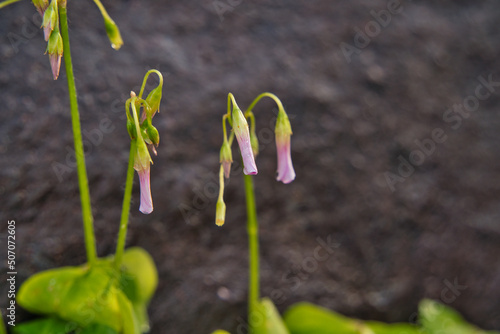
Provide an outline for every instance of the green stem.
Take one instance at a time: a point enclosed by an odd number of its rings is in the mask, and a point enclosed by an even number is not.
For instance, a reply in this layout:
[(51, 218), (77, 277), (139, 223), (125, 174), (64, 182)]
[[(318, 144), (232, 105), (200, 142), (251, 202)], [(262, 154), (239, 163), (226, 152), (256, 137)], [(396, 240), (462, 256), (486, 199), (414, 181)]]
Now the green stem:
[(119, 231), (116, 251), (114, 261), (116, 267), (118, 268), (121, 264), (122, 259), (126, 241), (127, 230), (129, 218), (131, 199), (132, 193), (132, 189), (134, 174), (134, 159), (136, 147), (136, 142), (134, 139), (131, 143), (127, 172), (125, 190), (123, 202), (122, 207), (122, 211)]
[(143, 98), (142, 97), (146, 84), (148, 78), (151, 73), (155, 73), (158, 75), (159, 79), (159, 85), (163, 85), (163, 77), (161, 73), (157, 70), (153, 69), (147, 72), (143, 80), (142, 86), (138, 96), (139, 98)]
[(271, 93), (267, 92), (265, 92), (256, 97), (249, 107), (248, 107), (247, 111), (252, 111), (257, 102), (264, 97), (268, 97), (274, 100), (278, 106), (279, 110), (284, 110), (284, 108), (281, 102), (277, 96)]
[(249, 285), (248, 310), (249, 314), (248, 319), (251, 329), (255, 328), (253, 321), (256, 317), (251, 315), (257, 311), (257, 306), (260, 298), (259, 294), (259, 253), (258, 230), (257, 214), (256, 210), (254, 189), (252, 176), (248, 175), (244, 175), (247, 212), (247, 229), (249, 244)]
[(16, 2), (21, 1), (19, 0), (6, 0), (2, 2), (0, 2), (0, 9)]
[(92, 265), (95, 263), (97, 256), (93, 224), (93, 220), (88, 182), (82, 138), (79, 113), (78, 109), (77, 96), (70, 50), (68, 27), (66, 1), (64, 0), (59, 2), (59, 8), (61, 31), (63, 42), (63, 47), (65, 66), (67, 78), (71, 113), (75, 152), (82, 210), (82, 216), (84, 228), (85, 242), (88, 263)]

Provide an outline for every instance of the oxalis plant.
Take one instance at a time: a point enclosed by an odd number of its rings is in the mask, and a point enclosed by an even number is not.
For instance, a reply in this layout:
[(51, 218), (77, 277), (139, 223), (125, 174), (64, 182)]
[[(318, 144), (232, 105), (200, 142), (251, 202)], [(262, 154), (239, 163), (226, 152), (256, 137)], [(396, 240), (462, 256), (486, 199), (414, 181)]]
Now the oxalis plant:
[[(247, 328), (237, 327), (237, 334), (395, 334), (500, 334), (493, 331), (483, 331), (467, 322), (453, 309), (438, 302), (426, 299), (422, 300), (419, 306), (418, 314), (414, 314), (414, 323), (397, 323), (391, 324), (375, 321), (366, 321), (350, 318), (311, 303), (303, 302), (290, 306), (282, 318), (270, 298), (260, 298), (259, 285), (259, 250), (257, 214), (252, 176), (258, 174), (255, 158), (260, 150), (255, 130), (255, 117), (252, 110), (263, 97), (268, 97), (274, 100), (278, 107), (278, 113), (275, 130), (276, 147), (278, 157), (277, 180), (286, 184), (295, 180), (295, 172), (291, 161), (290, 142), (292, 132), (290, 122), (281, 102), (277, 96), (267, 92), (257, 96), (244, 113), (238, 106), (233, 95), (229, 93), (228, 98), (227, 113), (222, 117), (223, 142), (220, 152), (220, 164), (219, 177), (220, 187), (218, 200), (216, 206), (216, 225), (221, 226), (225, 223), (226, 206), (223, 199), (224, 189), (224, 179), (230, 176), (232, 157), (231, 146), (236, 136), (243, 163), (243, 169), (247, 211), (247, 227), (249, 254), (248, 307)], [(211, 334), (230, 334), (226, 330), (219, 329)], [(227, 122), (231, 127), (231, 134), (227, 136)]]
[[(132, 248), (125, 250), (125, 244), (132, 192), (134, 169), (139, 173), (141, 192), (140, 211), (148, 215), (153, 209), (149, 182), (151, 158), (148, 148), (156, 155), (155, 146), (159, 145), (159, 133), (152, 124), (152, 118), (159, 109), (162, 96), (163, 79), (161, 73), (156, 70), (152, 70), (146, 73), (139, 94), (132, 93), (125, 106), (127, 120), (126, 124), (131, 141), (121, 219), (119, 225), (116, 254), (101, 258), (97, 256), (90, 198), (81, 131), (76, 89), (70, 50), (66, 0), (33, 0), (34, 5), (43, 18), (43, 29), (54, 80), (58, 78), (62, 59), (64, 58), (68, 87), (72, 125), (82, 212), (87, 262), (81, 266), (57, 268), (38, 273), (32, 276), (22, 284), (16, 297), (16, 302), (25, 309), (42, 317), (32, 321), (16, 325), (12, 329), (15, 334), (31, 333), (37, 334), (92, 333), (101, 334), (136, 334), (149, 332), (149, 322), (147, 312), (147, 306), (157, 286), (158, 278), (157, 271), (151, 256), (142, 248)], [(99, 0), (94, 0), (103, 15), (106, 31), (113, 48), (119, 49), (123, 42), (118, 28)], [(146, 83), (151, 72), (159, 77), (159, 84), (144, 98)], [(11, 0), (0, 3), (0, 8), (17, 1)]]

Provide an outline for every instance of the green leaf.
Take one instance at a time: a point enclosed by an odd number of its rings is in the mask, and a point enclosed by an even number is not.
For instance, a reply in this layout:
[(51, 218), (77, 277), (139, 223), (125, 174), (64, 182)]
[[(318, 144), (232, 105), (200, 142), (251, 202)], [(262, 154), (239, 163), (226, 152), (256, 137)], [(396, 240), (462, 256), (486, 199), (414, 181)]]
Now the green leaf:
[(489, 332), (484, 331), (466, 322), (458, 312), (438, 302), (427, 299), (420, 301), (419, 310), (420, 321), (424, 329), (428, 331), (431, 334), (465, 334), (500, 333), (491, 331)]
[(291, 306), (285, 313), (284, 317), (285, 323), (291, 334), (308, 334), (312, 333), (317, 334), (361, 334), (373, 334), (373, 332), (359, 321), (351, 319), (326, 309), (306, 302), (302, 302)]
[(78, 327), (76, 324), (67, 323), (69, 322), (56, 318), (43, 318), (19, 324), (12, 328), (13, 334), (66, 334), (71, 332)]
[(144, 249), (138, 247), (134, 247), (126, 250), (123, 255), (122, 272), (119, 287), (125, 294), (132, 304), (135, 315), (142, 332), (148, 332), (150, 327), (147, 312), (147, 307), (157, 287), (158, 281), (158, 275), (156, 267), (152, 258)]
[[(144, 249), (137, 247), (133, 247), (124, 251), (122, 266), (124, 271), (122, 275), (123, 279), (121, 283), (121, 288), (132, 302), (138, 301), (143, 302), (148, 302), (152, 297), (157, 287), (158, 281), (158, 275), (156, 267), (152, 258)], [(129, 286), (128, 283), (132, 283)]]
[(87, 270), (80, 277), (76, 277), (74, 281), (61, 303), (62, 307), (58, 310), (58, 314), (61, 318), (75, 321), (83, 327), (88, 326), (93, 323), (99, 323), (110, 327), (119, 332), (122, 328), (122, 321), (120, 313), (120, 307), (117, 298), (119, 291), (115, 285), (115, 281), (111, 267), (107, 265), (97, 265)]
[(275, 306), (272, 301), (268, 298), (263, 298), (258, 305), (258, 313), (255, 318), (255, 327), (253, 333), (256, 334), (290, 334), (284, 323)]
[(118, 291), (119, 293), (117, 294), (119, 306), (123, 321), (123, 334), (137, 334), (141, 333), (140, 324), (135, 315), (133, 306), (129, 299), (125, 295), (122, 291)]
[(219, 330), (221, 329), (217, 330), (211, 333), (212, 334), (230, 334), (230, 333), (224, 330)]
[(119, 334), (118, 332), (111, 328), (107, 326), (100, 324), (94, 323), (89, 326), (78, 332), (76, 333), (81, 334)]
[(68, 291), (76, 278), (80, 276), (85, 272), (85, 268), (73, 267), (63, 267), (49, 270), (33, 275), (21, 285), (17, 298), (17, 303), (24, 308), (32, 313), (45, 314), (57, 314), (61, 304)]
[(372, 321), (368, 321), (364, 324), (375, 334), (422, 334), (426, 333), (420, 328), (415, 325), (407, 323), (396, 323), (388, 324), (380, 322)]

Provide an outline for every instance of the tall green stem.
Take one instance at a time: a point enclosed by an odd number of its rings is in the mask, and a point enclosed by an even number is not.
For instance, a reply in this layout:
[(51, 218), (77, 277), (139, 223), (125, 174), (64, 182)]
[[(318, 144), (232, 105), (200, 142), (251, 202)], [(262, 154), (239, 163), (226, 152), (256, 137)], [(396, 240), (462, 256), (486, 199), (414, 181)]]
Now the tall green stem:
[(134, 174), (134, 159), (136, 147), (136, 142), (134, 139), (131, 143), (127, 172), (125, 190), (122, 208), (121, 218), (117, 245), (114, 262), (116, 267), (119, 267), (121, 263), (125, 246), (129, 217), (131, 200), (133, 180)]
[(257, 214), (256, 210), (254, 189), (252, 176), (248, 175), (244, 175), (247, 212), (247, 229), (249, 244), (249, 301), (248, 310), (250, 327), (251, 329), (255, 328), (253, 321), (257, 310), (257, 306), (260, 298), (259, 287), (259, 252), (258, 229)]
[(63, 45), (64, 59), (68, 85), (72, 123), (78, 178), (82, 211), (82, 216), (84, 228), (85, 242), (88, 263), (92, 265), (95, 263), (97, 256), (93, 224), (93, 220), (88, 182), (82, 138), (79, 113), (77, 99), (77, 95), (75, 83), (70, 49), (68, 27), (66, 1), (64, 0), (59, 3), (60, 24), (61, 28), (60, 30), (63, 41)]

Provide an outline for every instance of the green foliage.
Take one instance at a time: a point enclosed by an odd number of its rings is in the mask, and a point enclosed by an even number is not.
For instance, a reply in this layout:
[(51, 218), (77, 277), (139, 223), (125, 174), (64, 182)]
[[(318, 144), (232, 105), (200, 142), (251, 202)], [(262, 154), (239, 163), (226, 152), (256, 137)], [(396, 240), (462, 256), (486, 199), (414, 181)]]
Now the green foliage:
[(69, 333), (76, 328), (71, 328), (71, 324), (57, 318), (42, 318), (44, 319), (39, 319), (17, 325), (13, 329), (13, 334), (64, 334)]
[(494, 334), (499, 334), (500, 332), (492, 331), (484, 331), (466, 322), (459, 313), (451, 308), (432, 300), (426, 300), (422, 300), (419, 306), (419, 319), (423, 328), (429, 333), (434, 334), (487, 334), (485, 333)]
[(214, 334), (230, 334), (230, 333), (224, 330), (219, 330), (221, 329), (217, 330), (211, 333)]
[(137, 247), (133, 247), (126, 250), (123, 256), (122, 263), (122, 272), (120, 281), (120, 285), (122, 290), (131, 302), (133, 307), (134, 313), (142, 332), (149, 332), (149, 321), (147, 313), (147, 307), (157, 287), (158, 281), (158, 274), (152, 258), (145, 250)]
[(70, 333), (81, 334), (118, 334), (118, 332), (106, 326), (98, 324), (93, 324), (83, 329), (81, 328), (73, 322), (69, 322), (55, 317), (49, 318), (42, 318), (20, 324), (13, 327), (13, 334), (66, 334)]
[(253, 322), (255, 327), (252, 332), (254, 334), (288, 334), (290, 333), (286, 327), (280, 315), (272, 301), (268, 298), (262, 298), (257, 307), (256, 314), (250, 314), (249, 317), (255, 317)]
[(31, 276), (20, 288), (17, 301), (21, 306), (31, 312), (51, 316), (51, 318), (33, 321), (19, 326), (19, 333), (46, 333), (68, 333), (79, 328), (84, 330), (76, 333), (93, 333), (112, 334), (116, 333), (131, 334), (137, 334), (147, 332), (149, 328), (147, 313), (147, 306), (156, 288), (158, 280), (157, 272), (153, 261), (147, 252), (139, 248), (133, 248), (123, 253), (123, 267), (117, 270), (111, 258), (99, 259), (94, 266), (68, 267), (49, 270)]
[(420, 325), (401, 323), (389, 324), (372, 321), (365, 321), (349, 318), (324, 308), (308, 303), (299, 303), (294, 305), (288, 309), (284, 316), (285, 323), (291, 334), (500, 334), (499, 332), (491, 332), (484, 331), (466, 322), (456, 311), (451, 308), (432, 300), (423, 300), (419, 306), (419, 313)]

